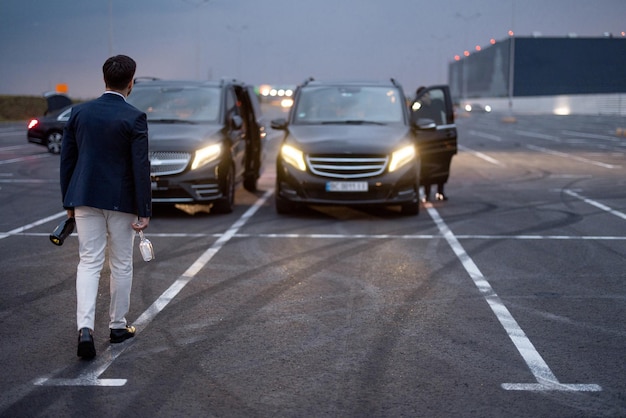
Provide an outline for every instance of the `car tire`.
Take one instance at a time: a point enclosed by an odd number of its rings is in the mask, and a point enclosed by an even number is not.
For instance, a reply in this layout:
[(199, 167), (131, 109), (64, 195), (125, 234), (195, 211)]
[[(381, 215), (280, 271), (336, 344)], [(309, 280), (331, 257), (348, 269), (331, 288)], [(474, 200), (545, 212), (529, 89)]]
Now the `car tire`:
[(289, 214), (293, 212), (295, 207), (294, 203), (287, 200), (276, 195), (275, 198), (275, 208), (277, 213), (280, 214)]
[(401, 205), (401, 214), (405, 216), (414, 216), (419, 214), (420, 206), (419, 202), (412, 202), (410, 203), (406, 203)]
[(234, 173), (234, 168), (232, 164), (231, 164), (226, 175), (224, 183), (226, 184), (223, 191), (224, 197), (221, 198), (215, 201), (212, 208), (212, 212), (217, 213), (223, 214), (232, 212), (234, 207), (235, 182)]
[(61, 150), (61, 146), (63, 134), (59, 131), (53, 131), (48, 134), (46, 139), (46, 143), (48, 151), (53, 154), (60, 154)]

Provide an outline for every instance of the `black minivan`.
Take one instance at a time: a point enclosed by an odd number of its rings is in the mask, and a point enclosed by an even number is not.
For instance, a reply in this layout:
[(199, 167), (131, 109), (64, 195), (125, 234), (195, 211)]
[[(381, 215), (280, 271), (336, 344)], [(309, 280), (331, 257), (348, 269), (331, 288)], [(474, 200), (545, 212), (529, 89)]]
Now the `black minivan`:
[(212, 203), (211, 212), (228, 213), (233, 210), (235, 185), (242, 183), (247, 191), (255, 191), (261, 172), (263, 145), (266, 132), (253, 86), (234, 80), (208, 81), (195, 81), (144, 79), (137, 79), (127, 101), (146, 113), (148, 122), (153, 203)]
[[(423, 116), (409, 107), (400, 84), (393, 79), (379, 82), (363, 82), (357, 81), (327, 82), (310, 79), (298, 86), (288, 119), (276, 119), (271, 122), (272, 128), (285, 131), (276, 162), (276, 180), (275, 203), (277, 212), (281, 214), (292, 212), (302, 205), (393, 206), (399, 206), (403, 215), (415, 215), (419, 213), (420, 178), (425, 155), (436, 151), (431, 144), (438, 144), (444, 128), (453, 130), (456, 142), (456, 127), (442, 121), (435, 121), (432, 116)], [(426, 91), (445, 97), (451, 114), (451, 104), (447, 87), (431, 87)]]

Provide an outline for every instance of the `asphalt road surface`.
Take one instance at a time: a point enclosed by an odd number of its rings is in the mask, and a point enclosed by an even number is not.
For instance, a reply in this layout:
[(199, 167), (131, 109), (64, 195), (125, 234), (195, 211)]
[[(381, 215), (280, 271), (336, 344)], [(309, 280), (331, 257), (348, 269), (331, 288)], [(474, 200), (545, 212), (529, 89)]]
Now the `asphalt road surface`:
[(25, 124), (0, 124), (0, 364), (0, 417), (499, 417), (577, 417), (626, 416), (626, 139), (615, 135), (625, 118), (602, 116), (519, 116), (513, 124), (492, 113), (458, 118), (460, 152), (453, 158), (447, 201), (423, 204), (418, 217), (401, 217), (397, 208), (358, 210), (346, 207), (310, 207), (292, 216), (277, 216), (272, 199), (277, 132), (267, 142), (267, 166), (255, 195), (238, 187), (235, 212), (227, 215), (211, 214), (207, 207), (157, 208), (146, 235), (155, 246), (156, 259), (146, 264), (136, 250), (130, 320), (139, 329), (136, 338), (112, 347), (108, 342), (108, 267), (103, 271), (96, 321), (96, 360), (84, 362), (76, 357), (75, 303), (76, 235), (59, 248), (49, 242), (48, 235), (63, 216), (58, 181), (58, 157), (47, 153), (44, 147), (26, 143)]

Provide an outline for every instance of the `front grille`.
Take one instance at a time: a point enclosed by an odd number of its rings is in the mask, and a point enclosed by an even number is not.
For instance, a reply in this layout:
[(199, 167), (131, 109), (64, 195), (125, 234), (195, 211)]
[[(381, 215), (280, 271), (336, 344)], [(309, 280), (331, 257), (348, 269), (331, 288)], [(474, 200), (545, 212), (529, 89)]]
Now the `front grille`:
[(388, 161), (388, 156), (384, 155), (373, 156), (371, 155), (363, 155), (359, 156), (355, 155), (336, 157), (338, 156), (314, 155), (309, 155), (306, 159), (312, 173), (321, 176), (326, 177), (348, 179), (373, 177), (381, 174), (385, 171)]
[(191, 158), (191, 154), (186, 152), (157, 152), (149, 152), (151, 176), (159, 176), (177, 174), (183, 172), (186, 168)]

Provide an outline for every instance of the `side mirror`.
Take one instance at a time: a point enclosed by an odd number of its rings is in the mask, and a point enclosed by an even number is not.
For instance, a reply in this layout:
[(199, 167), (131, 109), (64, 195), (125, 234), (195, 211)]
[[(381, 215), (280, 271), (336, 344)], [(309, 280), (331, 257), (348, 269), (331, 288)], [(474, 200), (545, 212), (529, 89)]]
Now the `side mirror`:
[(437, 126), (434, 120), (427, 118), (418, 118), (413, 122), (413, 126), (417, 129), (422, 130), (435, 130)]
[(288, 123), (286, 119), (284, 118), (280, 118), (272, 120), (270, 125), (272, 129), (279, 130), (285, 130), (287, 127)]
[(233, 115), (231, 119), (231, 128), (234, 130), (239, 130), (242, 128), (243, 124), (243, 119), (238, 115)]

